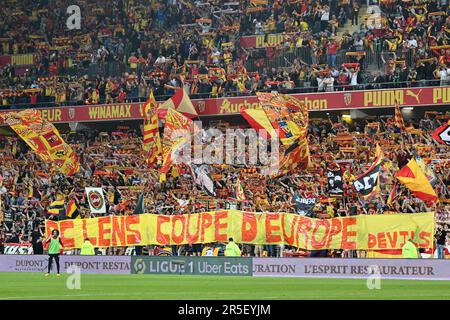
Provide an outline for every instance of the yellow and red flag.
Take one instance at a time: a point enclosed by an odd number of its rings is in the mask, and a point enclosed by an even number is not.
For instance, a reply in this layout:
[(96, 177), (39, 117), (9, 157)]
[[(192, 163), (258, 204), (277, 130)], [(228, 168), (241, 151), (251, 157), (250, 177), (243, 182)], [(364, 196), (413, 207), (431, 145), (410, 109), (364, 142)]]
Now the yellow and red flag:
[(65, 210), (64, 205), (64, 196), (62, 195), (58, 195), (56, 200), (50, 203), (50, 204), (47, 211), (49, 215), (55, 215), (59, 216)]
[(264, 110), (260, 108), (255, 109), (251, 109), (246, 109), (240, 111), (241, 115), (246, 119), (250, 126), (259, 132), (259, 130), (264, 130), (266, 134), (266, 138), (277, 137), (277, 134), (273, 127)]
[(53, 124), (42, 118), (40, 112), (34, 109), (28, 109), (18, 112), (11, 112), (1, 116), (4, 120), (28, 145), (44, 162), (52, 163), (56, 170), (68, 176), (76, 174), (79, 170), (79, 163), (76, 155), (72, 148), (63, 140), (58, 131)]
[[(310, 155), (307, 137), (307, 131), (309, 119), (307, 107), (299, 100), (291, 96), (275, 93), (257, 93), (258, 99), (262, 107), (258, 110), (263, 110), (266, 115), (266, 119), (258, 115), (263, 120), (257, 121), (259, 125), (264, 127), (266, 131), (270, 129), (267, 123), (269, 122), (272, 128), (277, 133), (281, 143), (286, 147), (284, 154), (280, 155), (280, 159), (276, 175), (285, 174), (295, 169), (305, 170), (310, 164)], [(256, 119), (256, 117), (252, 117), (251, 121)], [(251, 113), (247, 112), (248, 117)]]
[(149, 99), (144, 106), (144, 117), (143, 140), (143, 150), (148, 152), (148, 156), (147, 161), (148, 165), (152, 165), (156, 164), (158, 157), (162, 151), (161, 141), (158, 124), (157, 103), (153, 95), (153, 92), (151, 92)]
[(400, 106), (397, 100), (395, 102), (395, 113), (394, 117), (395, 125), (396, 126), (403, 131), (407, 130), (406, 129), (402, 113), (401, 112)]
[(414, 158), (412, 158), (407, 165), (402, 168), (396, 175), (396, 178), (402, 183), (409, 189), (411, 190), (416, 197), (426, 202), (434, 203), (438, 198), (433, 188), (424, 173), (419, 166)]
[[(296, 124), (301, 118), (305, 117), (305, 113), (300, 109), (304, 109), (299, 100), (286, 95), (284, 95), (273, 93), (262, 93), (258, 92), (257, 95), (259, 101), (266, 115), (272, 126), (278, 133), (281, 143), (286, 146), (290, 146), (301, 137), (303, 133), (300, 127)], [(294, 112), (298, 113), (296, 121), (293, 121), (292, 115)], [(308, 115), (306, 111), (306, 120)], [(296, 112), (300, 110), (300, 113)]]
[[(165, 181), (166, 174), (167, 174), (177, 158), (181, 156), (181, 153), (186, 144), (191, 142), (191, 138), (190, 134), (194, 132), (194, 122), (174, 109), (171, 108), (167, 110), (165, 127), (164, 128), (164, 132), (162, 148), (163, 162), (160, 171), (160, 181)], [(180, 167), (179, 163), (176, 167)]]
[(71, 199), (68, 204), (66, 210), (66, 215), (68, 218), (75, 219), (81, 219), (80, 212), (77, 207), (76, 203), (75, 203), (74, 199)]
[(198, 116), (198, 115), (188, 95), (185, 91), (183, 87), (180, 87), (175, 93), (172, 97), (159, 106), (158, 113), (159, 117), (164, 118), (166, 115), (169, 109), (173, 109), (179, 112), (185, 116), (189, 118), (194, 118)]

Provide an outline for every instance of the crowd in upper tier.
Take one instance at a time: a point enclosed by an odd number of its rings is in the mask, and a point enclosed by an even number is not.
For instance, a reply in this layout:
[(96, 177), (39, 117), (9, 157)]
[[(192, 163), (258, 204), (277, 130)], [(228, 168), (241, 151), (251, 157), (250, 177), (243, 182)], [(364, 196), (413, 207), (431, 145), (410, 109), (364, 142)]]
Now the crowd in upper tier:
[[(34, 63), (26, 67), (0, 62), (0, 104), (5, 108), (29, 104), (40, 105), (90, 104), (145, 100), (152, 89), (159, 101), (173, 94), (173, 87), (183, 86), (192, 97), (210, 97), (251, 94), (257, 91), (276, 89), (281, 92), (327, 91), (410, 86), (448, 85), (450, 80), (450, 20), (447, 0), (382, 0), (377, 6), (358, 0), (246, 0), (233, 3), (221, 0), (197, 1), (187, 0), (155, 1), (133, 0), (95, 1), (25, 1), (9, 0), (8, 5), (0, 7), (0, 55), (35, 54)], [(267, 34), (283, 34), (282, 40), (275, 43), (265, 40), (262, 48), (254, 48), (242, 45), (242, 36), (257, 35), (267, 38)], [(69, 30), (67, 26), (67, 6), (77, 4), (81, 10), (81, 30)]]

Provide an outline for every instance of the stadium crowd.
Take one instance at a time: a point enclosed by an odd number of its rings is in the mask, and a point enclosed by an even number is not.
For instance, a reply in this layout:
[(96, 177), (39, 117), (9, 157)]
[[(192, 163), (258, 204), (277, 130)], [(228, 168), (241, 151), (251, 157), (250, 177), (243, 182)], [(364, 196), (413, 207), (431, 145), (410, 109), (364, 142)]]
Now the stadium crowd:
[[(258, 212), (296, 212), (297, 198), (313, 198), (317, 199), (310, 216), (321, 219), (343, 216), (386, 214), (397, 212), (409, 213), (434, 211), (436, 215), (436, 238), (445, 244), (450, 216), (450, 189), (449, 150), (445, 145), (439, 145), (431, 139), (431, 133), (440, 125), (449, 119), (447, 115), (430, 112), (422, 119), (410, 122), (406, 131), (400, 131), (390, 118), (355, 121), (311, 119), (309, 127), (309, 143), (311, 150), (312, 167), (306, 171), (295, 171), (290, 174), (273, 178), (260, 174), (260, 165), (210, 165), (210, 171), (216, 195), (212, 196), (196, 183), (187, 167), (173, 176), (169, 175), (166, 182), (160, 183), (157, 170), (147, 167), (145, 156), (141, 151), (142, 135), (138, 129), (120, 126), (115, 131), (101, 132), (92, 130), (66, 133), (64, 137), (75, 149), (80, 158), (81, 169), (77, 175), (67, 178), (61, 174), (52, 175), (48, 173), (49, 164), (39, 160), (18, 137), (10, 136), (0, 137), (2, 220), (0, 231), (0, 243), (12, 243), (31, 242), (36, 253), (42, 252), (43, 219), (66, 219), (64, 212), (54, 216), (48, 213), (49, 204), (63, 194), (67, 202), (74, 199), (82, 218), (94, 217), (89, 208), (84, 191), (86, 187), (102, 187), (106, 194), (107, 215), (132, 215), (140, 195), (144, 194), (145, 212), (166, 215), (188, 214), (232, 208)], [(407, 189), (395, 182), (394, 174), (409, 161), (415, 152), (423, 157), (435, 174), (434, 188), (440, 199), (437, 204), (432, 206), (415, 197)], [(374, 147), (378, 142), (384, 153), (383, 170), (380, 177), (380, 191), (375, 195), (366, 199), (356, 192), (351, 182), (360, 174), (366, 171), (374, 159)], [(343, 182), (343, 196), (331, 197), (327, 183), (327, 170), (334, 170), (341, 167)], [(173, 247), (181, 254), (196, 254), (202, 251), (201, 245)], [(263, 252), (263, 247), (243, 245), (244, 254), (259, 255)], [(241, 182), (245, 197), (245, 201), (236, 201), (235, 189), (237, 178)], [(219, 122), (213, 128), (228, 129), (236, 126), (226, 122)], [(269, 255), (276, 255), (277, 246), (266, 246), (265, 251)], [(298, 253), (297, 248), (285, 247), (286, 254)], [(110, 255), (117, 250), (123, 253), (125, 248), (109, 250)], [(345, 253), (332, 253), (340, 256)]]
[[(0, 7), (0, 55), (32, 55), (32, 63), (25, 66), (0, 62), (0, 103), (2, 108), (59, 105), (75, 105), (145, 101), (152, 90), (159, 101), (173, 95), (175, 87), (183, 86), (192, 98), (246, 95), (260, 91), (275, 90), (284, 93), (366, 89), (450, 84), (450, 14), (447, 0), (381, 0), (378, 7), (360, 0), (247, 0), (234, 3), (222, 0), (196, 1), (191, 0), (149, 1), (139, 0), (75, 1), (81, 7), (82, 24), (80, 30), (68, 30), (66, 8), (75, 3), (64, 0), (32, 1), (7, 0), (8, 4)], [(310, 170), (272, 179), (260, 175), (256, 167), (215, 165), (210, 168), (217, 195), (213, 198), (195, 184), (188, 170), (164, 183), (159, 183), (157, 172), (147, 168), (141, 149), (142, 133), (138, 130), (123, 127), (111, 132), (82, 131), (65, 135), (80, 157), (82, 168), (74, 178), (48, 174), (49, 164), (41, 162), (18, 137), (1, 136), (1, 211), (0, 248), (5, 243), (32, 242), (35, 253), (42, 251), (43, 220), (49, 217), (48, 206), (61, 193), (76, 201), (82, 217), (91, 217), (84, 194), (84, 187), (102, 186), (107, 193), (107, 214), (121, 215), (132, 213), (140, 194), (144, 191), (146, 212), (161, 214), (193, 214), (204, 211), (236, 207), (243, 210), (277, 212), (296, 211), (296, 198), (318, 198), (312, 216), (325, 219), (336, 216), (435, 211), (437, 224), (436, 237), (440, 244), (445, 243), (450, 216), (448, 150), (432, 141), (430, 133), (448, 118), (429, 113), (425, 118), (410, 123), (410, 131), (402, 132), (385, 118), (368, 121), (314, 120), (310, 122), (309, 135), (313, 164)], [(434, 187), (441, 199), (435, 207), (430, 207), (394, 181), (394, 175), (412, 156), (415, 151), (429, 162), (436, 175)], [(380, 192), (367, 201), (356, 193), (350, 183), (371, 164), (375, 143), (382, 147), (385, 157)], [(344, 195), (338, 199), (329, 196), (326, 171), (340, 166), (344, 180)], [(243, 36), (264, 36), (264, 45), (259, 48), (241, 46)], [(239, 176), (247, 199), (241, 203), (233, 200), (234, 187)], [(266, 41), (269, 34), (283, 34), (282, 41), (271, 45)], [(244, 246), (245, 254), (261, 254), (262, 248)], [(275, 255), (274, 246), (266, 246), (267, 255)], [(219, 126), (223, 130), (233, 127), (223, 121)], [(201, 248), (193, 245), (187, 252), (200, 252)], [(398, 192), (388, 201), (392, 189)]]
[[(21, 105), (58, 104), (90, 104), (145, 100), (150, 90), (154, 90), (156, 98), (161, 101), (173, 93), (173, 86), (183, 85), (191, 97), (211, 97), (249, 94), (259, 91), (276, 89), (281, 92), (326, 91), (409, 86), (448, 85), (450, 80), (450, 21), (448, 3), (443, 0), (417, 1), (384, 0), (376, 7), (358, 0), (247, 0), (234, 3), (220, 0), (198, 1), (151, 1), (150, 5), (145, 0), (78, 1), (82, 17), (81, 30), (68, 30), (66, 9), (72, 2), (60, 0), (39, 2), (10, 0), (10, 5), (0, 7), (0, 55), (34, 54), (33, 63), (24, 67), (4, 63), (0, 68), (0, 98), (3, 108)], [(241, 41), (244, 35), (283, 34), (283, 40), (279, 43), (265, 45), (261, 48), (243, 47)], [(347, 31), (349, 22), (357, 28), (352, 32)], [(372, 63), (380, 72), (368, 67), (368, 59)]]

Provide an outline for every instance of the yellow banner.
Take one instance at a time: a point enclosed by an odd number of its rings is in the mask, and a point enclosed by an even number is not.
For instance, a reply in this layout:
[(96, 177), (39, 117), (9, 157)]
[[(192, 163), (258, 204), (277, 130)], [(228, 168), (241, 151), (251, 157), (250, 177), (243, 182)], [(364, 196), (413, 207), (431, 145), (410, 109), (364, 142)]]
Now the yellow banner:
[(111, 216), (88, 219), (66, 220), (58, 222), (46, 220), (46, 235), (50, 235), (53, 229), (59, 229), (65, 249), (80, 248), (86, 237), (97, 247), (104, 247), (146, 245), (175, 245), (199, 243), (227, 242), (230, 236), (238, 243), (259, 244), (284, 244), (309, 250), (332, 249), (365, 249), (376, 250), (401, 249), (404, 243), (411, 238), (422, 248), (429, 248), (433, 246), (434, 226), (434, 213), (399, 214), (387, 215), (362, 215), (351, 217), (324, 219), (314, 219), (294, 214), (284, 213), (254, 213), (235, 210), (226, 210), (196, 214), (167, 216), (152, 214), (121, 216)]

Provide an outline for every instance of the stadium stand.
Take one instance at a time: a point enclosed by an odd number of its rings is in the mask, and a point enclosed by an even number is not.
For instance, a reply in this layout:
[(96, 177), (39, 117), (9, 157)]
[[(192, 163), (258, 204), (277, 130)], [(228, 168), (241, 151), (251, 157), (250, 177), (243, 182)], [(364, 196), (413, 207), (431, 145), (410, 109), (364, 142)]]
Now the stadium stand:
[[(304, 93), (437, 86), (448, 86), (450, 82), (450, 13), (446, 1), (420, 1), (382, 0), (378, 6), (356, 0), (247, 0), (234, 3), (220, 0), (200, 1), (146, 1), (140, 0), (74, 1), (81, 6), (84, 26), (81, 30), (66, 30), (67, 6), (74, 3), (65, 0), (31, 1), (7, 0), (8, 6), (0, 6), (0, 109), (19, 109), (58, 106), (89, 105), (146, 101), (151, 91), (160, 102), (173, 95), (177, 87), (183, 87), (192, 99), (253, 95), (258, 92)], [(73, 177), (47, 174), (49, 164), (42, 161), (16, 136), (0, 135), (0, 146), (2, 187), (1, 192), (3, 220), (0, 231), (0, 252), (5, 243), (32, 243), (35, 254), (42, 251), (43, 219), (60, 219), (59, 215), (49, 214), (49, 207), (61, 192), (76, 202), (82, 218), (92, 217), (84, 192), (85, 186), (103, 186), (107, 194), (107, 216), (132, 214), (143, 188), (147, 191), (144, 211), (164, 215), (189, 214), (229, 208), (237, 179), (241, 180), (246, 200), (236, 205), (242, 210), (261, 212), (295, 211), (295, 197), (319, 199), (311, 216), (323, 219), (364, 214), (414, 213), (435, 211), (436, 215), (436, 238), (441, 237), (450, 219), (450, 176), (448, 147), (431, 139), (433, 132), (449, 120), (449, 114), (430, 113), (421, 119), (413, 119), (407, 123), (408, 130), (403, 130), (385, 116), (369, 120), (311, 119), (308, 136), (313, 168), (272, 179), (263, 177), (250, 166), (213, 165), (211, 171), (217, 195), (212, 197), (196, 184), (188, 171), (161, 183), (154, 172), (147, 170), (145, 156), (141, 153), (142, 133), (140, 129), (122, 125), (108, 130), (84, 130), (62, 134), (80, 157), (81, 171)], [(441, 201), (432, 206), (418, 199), (402, 185), (395, 183), (394, 175), (416, 153), (427, 161), (435, 174), (434, 188)], [(373, 157), (373, 148), (377, 143), (383, 147), (387, 164), (380, 178), (381, 191), (368, 201), (359, 196), (351, 185), (358, 174), (366, 171)], [(329, 198), (326, 171), (339, 166), (343, 173), (343, 197)], [(266, 246), (265, 251), (268, 256), (280, 255), (280, 249), (291, 255), (307, 254), (288, 247)], [(258, 255), (264, 250), (245, 244), (244, 255)], [(198, 254), (202, 249), (185, 246), (179, 248), (179, 253)], [(221, 119), (215, 127), (224, 130), (237, 126)], [(359, 252), (328, 252), (334, 256), (359, 256)], [(123, 254), (126, 248), (110, 249)]]

